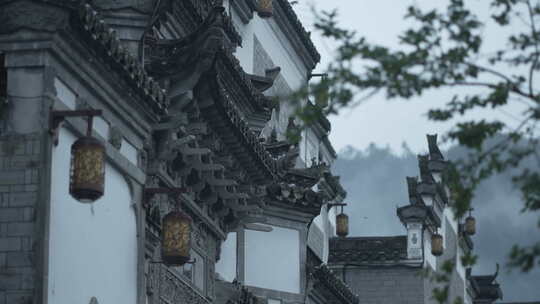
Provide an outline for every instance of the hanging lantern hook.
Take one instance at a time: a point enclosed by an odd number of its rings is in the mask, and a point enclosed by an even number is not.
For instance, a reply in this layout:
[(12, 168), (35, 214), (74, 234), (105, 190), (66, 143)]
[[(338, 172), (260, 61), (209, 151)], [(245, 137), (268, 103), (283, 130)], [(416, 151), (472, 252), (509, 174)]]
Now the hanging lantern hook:
[(60, 124), (64, 121), (66, 117), (88, 117), (86, 134), (89, 138), (92, 134), (93, 120), (93, 116), (102, 116), (102, 110), (77, 110), (57, 111), (51, 109), (49, 117), (49, 132), (52, 136), (54, 145), (57, 146), (58, 144), (58, 135)]
[(341, 211), (343, 214), (343, 207), (348, 205), (345, 203), (328, 203), (328, 209), (331, 209), (333, 207), (341, 207)]
[[(149, 264), (163, 264), (167, 265), (167, 263), (166, 262), (162, 260), (157, 260), (159, 261), (148, 261)], [(196, 257), (195, 259), (194, 257), (193, 259), (186, 262), (183, 264), (195, 264), (197, 261)]]

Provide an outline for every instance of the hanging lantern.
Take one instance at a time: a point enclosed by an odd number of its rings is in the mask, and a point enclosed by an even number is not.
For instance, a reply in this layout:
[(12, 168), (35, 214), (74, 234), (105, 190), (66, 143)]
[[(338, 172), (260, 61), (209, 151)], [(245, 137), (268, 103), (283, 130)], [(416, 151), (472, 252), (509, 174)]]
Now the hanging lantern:
[(336, 234), (340, 237), (346, 237), (349, 233), (349, 220), (347, 215), (343, 213), (343, 206), (341, 206), (341, 213), (336, 216)]
[(105, 148), (100, 141), (90, 136), (85, 136), (77, 140), (71, 147), (70, 187), (69, 188), (70, 194), (79, 201), (85, 203), (91, 203), (98, 199), (104, 194), (105, 172)]
[(474, 217), (473, 217), (471, 213), (473, 209), (471, 208), (469, 211), (469, 216), (466, 218), (465, 223), (465, 233), (469, 235), (474, 235), (476, 231), (476, 221)]
[(258, 15), (262, 18), (269, 18), (273, 16), (273, 0), (259, 0)]
[(466, 218), (465, 225), (465, 232), (469, 235), (474, 235), (476, 231), (476, 222), (474, 217), (470, 216)]
[(165, 264), (179, 266), (184, 264), (190, 260), (191, 238), (191, 227), (192, 219), (187, 214), (177, 211), (172, 211), (163, 218), (162, 227), (162, 259)]
[(53, 137), (52, 141), (55, 146), (58, 145), (58, 136), (61, 122), (67, 117), (87, 117), (87, 125), (86, 136), (77, 139), (71, 146), (71, 159), (69, 176), (70, 180), (69, 187), (69, 191), (72, 197), (83, 203), (91, 203), (100, 198), (104, 194), (105, 174), (105, 147), (101, 142), (92, 136), (93, 116), (102, 115), (102, 110), (79, 110), (57, 111), (51, 110), (49, 114), (49, 132)]
[(348, 217), (346, 214), (342, 213), (336, 216), (336, 234), (340, 237), (345, 237), (347, 236), (349, 232), (348, 223)]
[(440, 234), (436, 233), (433, 233), (431, 237), (431, 251), (434, 256), (441, 256), (443, 253), (443, 238)]

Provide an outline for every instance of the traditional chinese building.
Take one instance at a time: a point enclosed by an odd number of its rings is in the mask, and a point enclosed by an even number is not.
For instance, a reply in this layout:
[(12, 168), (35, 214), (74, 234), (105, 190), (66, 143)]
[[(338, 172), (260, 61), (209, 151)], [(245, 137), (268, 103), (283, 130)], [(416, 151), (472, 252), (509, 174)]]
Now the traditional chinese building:
[[(328, 239), (334, 235), (336, 207), (347, 195), (329, 168), (336, 155), (328, 139), (331, 124), (323, 118), (306, 128), (293, 116), (297, 106), (287, 96), (307, 83), (320, 56), (287, 0), (120, 0), (116, 1), (20, 0), (0, 2), (0, 106), (2, 114), (0, 136), (0, 303), (151, 303), (334, 303), (357, 304), (360, 300), (326, 265), (330, 251)], [(293, 140), (290, 134), (300, 133), (300, 140)], [(304, 99), (302, 106), (317, 107)]]
[[(474, 249), (471, 237), (475, 232), (475, 221), (473, 217), (456, 220), (452, 208), (453, 203), (449, 194), (449, 190), (443, 178), (443, 173), (448, 163), (438, 147), (436, 135), (427, 135), (429, 154), (418, 156), (420, 177), (407, 177), (409, 200), (408, 204), (397, 209), (397, 216), (407, 230), (407, 234), (396, 236), (335, 238), (331, 239), (329, 265), (353, 291), (368, 303), (437, 303), (433, 297), (433, 290), (448, 288), (448, 302), (452, 303), (459, 298), (465, 303), (492, 303), (503, 296), (501, 290), (495, 279), (497, 274), (485, 276), (471, 275), (471, 269), (463, 265), (461, 258)], [(446, 276), (446, 280), (439, 283), (435, 280), (434, 274)]]

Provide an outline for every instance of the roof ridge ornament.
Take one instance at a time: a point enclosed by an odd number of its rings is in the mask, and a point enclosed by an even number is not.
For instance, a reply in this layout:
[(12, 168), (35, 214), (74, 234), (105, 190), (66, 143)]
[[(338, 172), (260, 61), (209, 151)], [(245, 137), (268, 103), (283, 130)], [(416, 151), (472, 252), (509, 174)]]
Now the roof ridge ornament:
[(435, 181), (430, 171), (428, 166), (429, 160), (429, 155), (418, 155), (418, 162), (421, 179), (421, 182), (431, 184), (435, 183)]
[(418, 205), (423, 204), (423, 201), (417, 190), (418, 186), (418, 177), (406, 177), (408, 188), (409, 201), (411, 205)]
[(434, 135), (427, 134), (428, 145), (429, 151), (429, 155), (431, 160), (444, 160), (444, 157), (439, 148), (437, 143), (437, 139), (438, 135), (436, 134), (432, 134)]

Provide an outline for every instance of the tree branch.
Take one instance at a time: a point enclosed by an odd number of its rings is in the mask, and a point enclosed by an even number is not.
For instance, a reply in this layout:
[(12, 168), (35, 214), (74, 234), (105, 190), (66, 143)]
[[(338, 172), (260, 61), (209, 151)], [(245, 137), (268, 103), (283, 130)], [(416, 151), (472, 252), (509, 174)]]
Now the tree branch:
[(507, 76), (493, 69), (477, 65), (477, 64), (469, 62), (464, 62), (465, 64), (473, 67), (478, 69), (479, 70), (486, 72), (499, 77), (509, 83), (514, 84), (513, 80)]
[[(495, 145), (479, 154), (475, 161), (475, 165), (480, 165), (484, 160), (487, 156), (502, 148), (504, 148), (508, 147), (508, 142), (512, 139), (508, 136), (503, 139)], [(513, 132), (518, 132), (531, 118), (532, 117), (527, 117), (515, 128)], [(481, 168), (476, 168), (479, 169)]]
[(529, 71), (529, 94), (534, 97), (533, 81), (535, 68), (538, 63), (540, 56), (538, 37), (538, 34), (536, 28), (534, 17), (534, 11), (530, 2), (530, 0), (527, 0), (526, 3), (528, 9), (531, 29), (535, 48), (535, 57)]
[[(464, 64), (477, 68), (477, 69), (491, 74), (499, 77), (506, 81), (510, 85), (509, 90), (516, 94), (529, 99), (536, 103), (539, 102), (535, 98), (534, 94), (530, 94), (522, 91), (511, 78), (497, 71), (490, 68), (483, 67), (473, 63), (468, 62), (464, 62)], [(456, 82), (456, 84), (461, 85), (484, 86), (494, 89), (498, 86), (494, 84), (478, 82)]]

